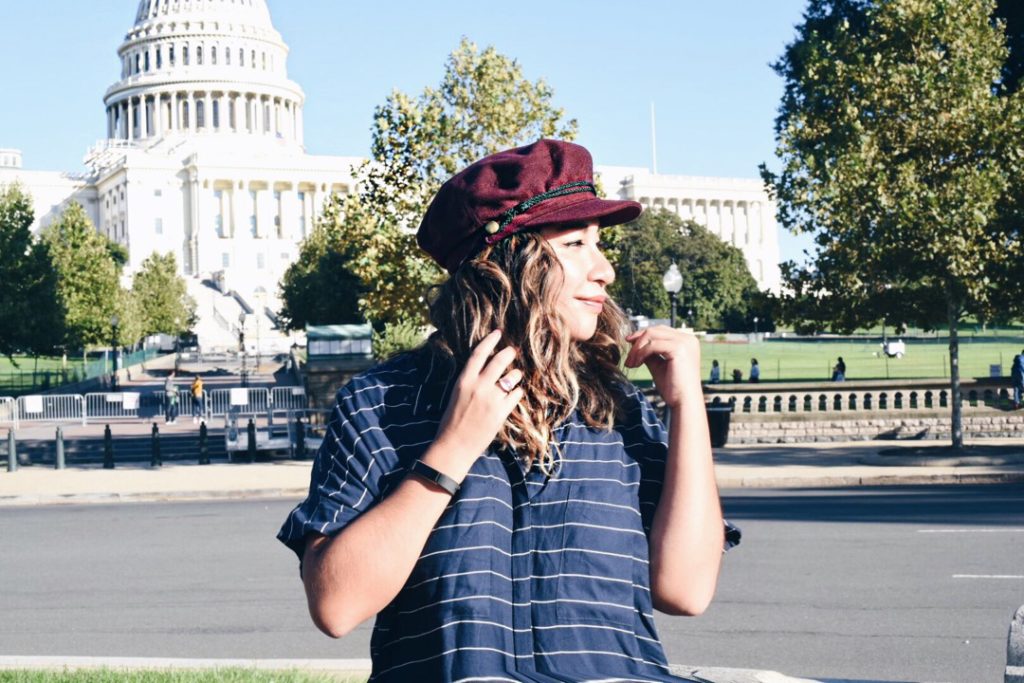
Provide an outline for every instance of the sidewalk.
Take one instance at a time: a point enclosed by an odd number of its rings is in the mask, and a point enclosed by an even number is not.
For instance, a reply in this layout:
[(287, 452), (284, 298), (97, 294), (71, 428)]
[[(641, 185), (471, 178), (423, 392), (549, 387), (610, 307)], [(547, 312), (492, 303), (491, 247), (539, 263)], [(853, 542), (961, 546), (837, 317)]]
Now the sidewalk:
[[(984, 441), (986, 445), (1006, 445), (1012, 455), (997, 458), (984, 456), (959, 460), (908, 458), (913, 464), (887, 464), (902, 458), (878, 455), (879, 451), (900, 448), (920, 448), (923, 443), (866, 442), (796, 445), (767, 445), (726, 447), (715, 450), (717, 479), (721, 488), (802, 488), (924, 484), (987, 483), (1024, 482), (1024, 444), (1009, 439)], [(302, 498), (308, 488), (311, 462), (282, 460), (252, 464), (231, 464), (223, 462), (202, 466), (188, 460), (180, 460), (157, 469), (141, 463), (104, 471), (100, 465), (73, 465), (58, 471), (42, 465), (22, 466), (15, 473), (0, 471), (0, 506), (41, 504), (275, 497)]]

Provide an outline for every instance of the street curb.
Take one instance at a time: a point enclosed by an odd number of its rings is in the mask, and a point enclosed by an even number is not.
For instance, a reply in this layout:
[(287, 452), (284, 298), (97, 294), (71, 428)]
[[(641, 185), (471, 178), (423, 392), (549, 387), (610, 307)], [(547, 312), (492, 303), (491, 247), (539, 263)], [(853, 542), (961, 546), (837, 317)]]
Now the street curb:
[(0, 507), (23, 507), (43, 505), (71, 505), (203, 501), (291, 498), (300, 500), (308, 494), (308, 487), (283, 489), (277, 488), (211, 491), (190, 491), (119, 493), (115, 492), (107, 493), (92, 492), (88, 493), (0, 495)]
[[(228, 668), (240, 668), (273, 671), (299, 670), (352, 675), (369, 675), (372, 662), (368, 659), (210, 659), (125, 657), (37, 656), (0, 656), (0, 671), (17, 669), (24, 670), (110, 669), (123, 671), (177, 669), (206, 670)], [(708, 683), (821, 683), (813, 679), (794, 678), (772, 671), (715, 667), (700, 667), (680, 665), (672, 665), (671, 670), (674, 674), (691, 676)], [(860, 681), (856, 683), (873, 683), (868, 681)]]
[[(34, 493), (30, 494), (0, 495), (0, 507), (26, 507), (48, 505), (72, 505), (241, 500), (290, 498), (299, 501), (308, 494), (308, 486), (284, 488), (162, 491), (123, 493), (115, 492), (94, 492), (59, 494)], [(899, 475), (850, 475), (807, 477), (796, 476), (738, 477), (719, 477), (717, 481), (720, 489), (759, 488), (786, 488), (790, 489), (813, 488), (843, 488), (863, 486), (964, 485), (1024, 483), (1024, 472), (1002, 472), (998, 473), (986, 473)]]
[(959, 474), (953, 473), (910, 475), (845, 475), (818, 477), (785, 476), (771, 477), (721, 477), (717, 479), (719, 488), (832, 488), (864, 486), (917, 485), (942, 484), (996, 484), (1024, 482), (1024, 472), (1005, 472), (1003, 473), (971, 473)]
[(298, 670), (353, 674), (367, 674), (371, 667), (370, 659), (245, 659), (241, 658), (229, 659), (199, 658), (101, 657), (75, 656), (0, 656), (0, 670), (22, 669), (28, 670), (91, 669), (105, 668), (119, 670), (200, 669), (241, 668), (264, 670)]

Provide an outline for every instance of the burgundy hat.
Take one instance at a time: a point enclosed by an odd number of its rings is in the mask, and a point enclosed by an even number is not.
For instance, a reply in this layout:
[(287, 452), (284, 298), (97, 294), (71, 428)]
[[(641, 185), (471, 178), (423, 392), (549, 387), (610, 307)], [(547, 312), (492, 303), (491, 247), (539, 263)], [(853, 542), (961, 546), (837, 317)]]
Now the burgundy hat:
[(533, 230), (552, 225), (597, 222), (603, 227), (631, 221), (642, 212), (641, 204), (633, 201), (603, 199), (598, 196), (593, 181), (593, 164), (591, 154), (583, 146), (556, 140), (542, 139), (532, 144), (487, 156), (459, 172), (443, 185), (431, 202), (418, 229), (417, 240), (421, 248), (451, 273), (488, 244), (493, 244), (519, 231)]

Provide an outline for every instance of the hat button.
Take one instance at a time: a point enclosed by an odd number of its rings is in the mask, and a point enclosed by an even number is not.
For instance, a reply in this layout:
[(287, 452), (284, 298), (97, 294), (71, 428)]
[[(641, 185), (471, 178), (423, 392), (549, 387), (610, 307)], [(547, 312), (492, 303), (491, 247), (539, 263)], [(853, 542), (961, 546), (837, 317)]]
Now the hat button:
[(492, 220), (484, 225), (484, 231), (489, 234), (494, 234), (498, 232), (500, 228), (498, 222)]

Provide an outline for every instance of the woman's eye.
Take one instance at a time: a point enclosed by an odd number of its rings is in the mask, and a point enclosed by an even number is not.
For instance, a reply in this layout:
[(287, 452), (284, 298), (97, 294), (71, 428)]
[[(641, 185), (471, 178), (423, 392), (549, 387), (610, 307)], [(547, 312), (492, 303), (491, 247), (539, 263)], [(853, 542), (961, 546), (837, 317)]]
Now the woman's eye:
[(581, 240), (571, 240), (573, 241), (566, 242), (564, 246), (569, 247), (583, 246), (584, 242)]

